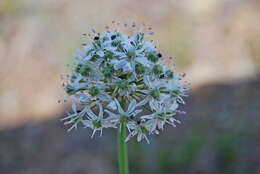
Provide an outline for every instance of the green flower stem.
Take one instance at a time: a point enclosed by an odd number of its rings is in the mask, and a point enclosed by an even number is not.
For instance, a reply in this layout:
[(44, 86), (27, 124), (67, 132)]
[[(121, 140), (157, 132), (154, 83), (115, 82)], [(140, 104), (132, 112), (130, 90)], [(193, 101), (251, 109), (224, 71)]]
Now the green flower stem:
[(126, 137), (126, 123), (124, 122), (122, 122), (118, 130), (118, 156), (119, 170), (119, 174), (129, 174), (128, 163), (128, 162), (127, 145), (125, 141)]

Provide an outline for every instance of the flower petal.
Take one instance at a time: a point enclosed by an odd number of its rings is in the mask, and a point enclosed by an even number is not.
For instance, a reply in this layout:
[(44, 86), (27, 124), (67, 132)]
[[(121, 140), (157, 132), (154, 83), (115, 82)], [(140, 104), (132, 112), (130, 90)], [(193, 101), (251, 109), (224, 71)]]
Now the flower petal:
[(136, 106), (136, 101), (134, 98), (130, 103), (128, 107), (127, 113), (129, 114), (133, 112), (135, 110)]

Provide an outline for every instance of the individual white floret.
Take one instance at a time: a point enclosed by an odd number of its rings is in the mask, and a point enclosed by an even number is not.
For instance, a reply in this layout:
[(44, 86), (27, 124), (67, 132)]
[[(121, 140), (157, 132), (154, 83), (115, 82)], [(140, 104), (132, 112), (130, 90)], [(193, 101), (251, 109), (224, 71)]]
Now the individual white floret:
[(148, 138), (147, 135), (149, 132), (149, 126), (145, 123), (139, 122), (141, 123), (131, 122), (127, 125), (127, 127), (129, 131), (130, 132), (125, 141), (128, 141), (133, 137), (137, 135), (137, 141), (139, 142), (143, 139), (145, 139), (149, 145), (149, 143), (150, 143)]
[(88, 119), (82, 121), (82, 122), (85, 127), (85, 128), (89, 128), (93, 129), (93, 132), (91, 137), (93, 137), (96, 131), (100, 131), (100, 135), (101, 137), (103, 128), (110, 128), (108, 127), (116, 128), (115, 124), (114, 124), (109, 120), (105, 118), (104, 119), (104, 114), (102, 104), (98, 103), (99, 109), (99, 113), (98, 115), (94, 114), (92, 110), (87, 106), (85, 110)]
[(115, 103), (117, 108), (118, 113), (115, 113), (108, 110), (105, 110), (105, 113), (106, 111), (109, 115), (109, 118), (112, 122), (119, 123), (122, 121), (128, 121), (130, 117), (134, 117), (141, 112), (142, 112), (142, 109), (137, 109), (137, 107), (141, 105), (137, 104), (136, 100), (134, 99), (132, 100), (128, 106), (127, 110), (125, 111), (117, 99), (115, 99)]
[(83, 118), (86, 112), (86, 109), (84, 109), (79, 112), (77, 108), (77, 105), (74, 103), (72, 103), (72, 113), (68, 113), (68, 116), (67, 116), (60, 120), (65, 122), (63, 123), (66, 125), (67, 125), (71, 124), (72, 126), (67, 130), (68, 132), (72, 130), (72, 129), (76, 129), (78, 128), (78, 124), (83, 122)]
[(156, 131), (158, 127), (159, 131), (163, 129), (165, 124), (167, 123), (175, 127), (176, 127), (175, 121), (177, 123), (180, 123), (180, 121), (175, 119), (176, 118), (172, 117), (176, 115), (176, 112), (171, 111), (173, 110), (175, 106), (175, 111), (178, 107), (178, 105), (176, 102), (172, 107), (170, 112), (168, 106), (163, 104), (159, 102), (153, 101), (154, 102), (150, 102), (150, 106), (155, 112), (151, 114), (147, 115), (141, 116), (142, 119), (144, 119), (148, 120), (148, 124), (150, 125), (149, 130), (150, 134)]

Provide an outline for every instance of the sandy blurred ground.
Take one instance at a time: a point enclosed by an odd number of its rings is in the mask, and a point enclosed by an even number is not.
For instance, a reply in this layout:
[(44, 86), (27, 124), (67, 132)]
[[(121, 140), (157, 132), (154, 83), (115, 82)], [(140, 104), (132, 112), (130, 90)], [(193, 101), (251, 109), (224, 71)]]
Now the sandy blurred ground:
[(235, 80), (245, 79), (254, 76), (259, 68), (260, 22), (260, 5), (258, 0), (230, 0), (222, 1), (216, 0), (176, 1), (138, 0), (128, 1), (103, 0), (99, 1), (75, 1), (64, 0), (54, 1), (48, 0), (44, 1), (22, 0), (1, 0), (0, 5), (0, 105), (0, 126), (11, 125), (33, 119), (43, 119), (60, 111), (62, 106), (56, 103), (64, 95), (61, 87), (60, 75), (66, 73), (65, 65), (72, 59), (75, 48), (79, 46), (82, 41), (81, 34), (88, 31), (93, 27), (101, 31), (114, 20), (124, 23), (145, 23), (151, 26), (156, 33), (155, 38), (162, 53), (167, 57), (174, 56), (174, 63), (168, 60), (170, 65), (176, 64), (177, 71), (187, 73), (187, 79), (194, 88), (204, 83), (220, 81), (231, 83)]
[[(62, 88), (60, 76), (68, 71), (66, 65), (71, 62), (75, 50), (84, 40), (80, 34), (87, 32), (93, 27), (102, 32), (106, 25), (110, 25), (113, 19), (122, 23), (135, 23), (140, 24), (144, 23), (152, 27), (155, 34), (152, 38), (157, 42), (157, 46), (166, 58), (166, 63), (178, 72), (186, 72), (186, 80), (191, 83), (191, 98), (186, 109), (193, 112), (199, 119), (201, 115), (210, 121), (204, 124), (212, 124), (212, 120), (219, 117), (221, 123), (228, 117), (242, 114), (241, 118), (247, 115), (249, 119), (247, 123), (242, 121), (242, 129), (250, 130), (250, 124), (254, 125), (250, 148), (255, 149), (259, 138), (259, 125), (257, 126), (259, 95), (260, 45), (260, 0), (254, 0), (130, 0), (126, 1), (114, 0), (80, 0), (76, 1), (66, 0), (0, 0), (0, 129), (2, 129), (0, 155), (7, 155), (0, 157), (0, 171), (1, 169), (1, 159), (8, 165), (14, 158), (8, 156), (4, 149), (10, 145), (14, 149), (20, 149), (19, 157), (26, 161), (19, 167), (23, 168), (30, 162), (26, 149), (32, 149), (36, 151), (28, 153), (33, 156), (38, 149), (32, 145), (34, 140), (41, 145), (42, 153), (59, 153), (53, 160), (63, 159), (63, 152), (73, 160), (80, 160), (80, 154), (85, 153), (89, 155), (90, 164), (95, 171), (95, 164), (103, 161), (105, 166), (112, 165), (107, 163), (108, 159), (102, 159), (103, 155), (97, 156), (90, 150), (94, 147), (89, 146), (89, 152), (82, 152), (84, 148), (80, 145), (83, 135), (76, 136), (72, 135), (66, 141), (65, 131), (57, 120), (63, 114), (65, 106), (57, 102), (65, 96)], [(63, 167), (55, 172), (51, 170), (52, 162), (47, 156), (43, 161), (46, 170), (41, 170), (37, 164), (29, 166), (21, 172), (16, 168), (19, 174), (23, 173), (62, 173), (71, 171), (65, 167), (72, 161), (64, 161), (59, 165)], [(260, 164), (257, 156), (250, 152), (250, 158), (253, 172), (260, 171), (253, 168)], [(75, 157), (64, 152), (71, 147), (80, 147), (80, 150), (75, 152)], [(209, 165), (212, 159), (206, 155), (212, 153), (206, 149), (200, 158), (208, 160)], [(96, 173), (114, 173), (113, 169), (105, 167), (105, 171), (96, 171)], [(205, 169), (203, 173), (210, 173), (214, 167), (208, 165), (209, 170)], [(48, 142), (53, 144), (53, 150), (48, 151)], [(234, 139), (230, 139), (219, 140), (227, 144)], [(97, 148), (102, 150), (102, 142), (98, 142)], [(76, 144), (70, 145), (69, 140), (76, 140)], [(27, 124), (36, 123), (41, 124), (35, 127)], [(195, 163), (191, 166), (200, 166), (201, 161)], [(11, 167), (6, 166), (6, 171), (11, 171)], [(13, 139), (8, 137), (14, 135), (18, 136)], [(198, 119), (195, 126), (200, 127)], [(229, 98), (232, 92), (235, 91), (233, 97)], [(214, 114), (208, 108), (214, 108)], [(231, 150), (224, 148), (224, 153)], [(223, 108), (219, 114), (218, 107)], [(207, 132), (211, 127), (202, 130)], [(174, 57), (173, 61), (166, 57)], [(51, 131), (56, 132), (51, 137)], [(199, 167), (197, 173), (202, 173)], [(55, 119), (55, 123), (48, 122)], [(165, 139), (166, 144), (171, 142)], [(57, 124), (61, 126), (54, 129)], [(41, 123), (46, 124), (46, 129)], [(168, 167), (172, 165), (170, 160)], [(37, 132), (32, 134), (31, 130)], [(190, 139), (192, 144), (194, 139)], [(79, 169), (79, 174), (83, 171)], [(236, 103), (232, 104), (233, 99)], [(82, 167), (81, 162), (78, 166)], [(47, 128), (49, 132), (45, 132)]]

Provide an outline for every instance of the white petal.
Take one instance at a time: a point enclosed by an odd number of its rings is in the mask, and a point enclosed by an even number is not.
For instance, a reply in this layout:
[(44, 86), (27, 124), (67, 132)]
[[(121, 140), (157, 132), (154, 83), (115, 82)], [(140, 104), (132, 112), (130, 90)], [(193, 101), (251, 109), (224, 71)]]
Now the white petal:
[(165, 122), (163, 121), (158, 121), (158, 127), (159, 129), (163, 129)]
[(95, 133), (97, 130), (98, 129), (94, 129), (92, 134), (91, 137), (92, 138), (93, 138)]
[(107, 108), (111, 109), (112, 110), (116, 110), (117, 109), (116, 102), (114, 100), (110, 102), (107, 106)]
[(153, 119), (155, 117), (155, 113), (147, 115), (145, 115), (141, 116), (142, 119)]
[(143, 138), (142, 133), (139, 133), (137, 137), (137, 141), (140, 142), (142, 139)]
[(137, 107), (142, 106), (146, 104), (148, 102), (148, 98), (146, 98), (144, 99), (135, 106)]
[(128, 114), (133, 112), (136, 107), (136, 101), (134, 98), (130, 103), (128, 107), (127, 114), (128, 112)]
[(128, 142), (132, 136), (130, 135), (132, 134), (130, 134), (126, 137), (125, 142)]
[(159, 131), (157, 130), (155, 130), (154, 133), (158, 135), (159, 135)]
[(132, 116), (135, 116), (144, 110), (140, 109), (139, 110), (135, 110), (132, 114), (134, 115)]
[(102, 104), (98, 103), (99, 107), (99, 117), (102, 118), (103, 118), (103, 109)]
[(153, 132), (156, 131), (157, 124), (157, 120), (155, 119), (151, 120), (150, 120), (146, 122), (146, 126), (151, 134)]
[(125, 71), (125, 73), (128, 72), (132, 72), (133, 70), (133, 69), (130, 63), (129, 62), (127, 63), (122, 67), (124, 73)]
[(97, 117), (92, 111), (89, 106), (85, 106), (87, 107), (85, 108), (88, 115), (89, 117), (90, 115), (91, 119), (96, 119)]
[(118, 110), (120, 114), (125, 114), (125, 113), (117, 99), (115, 99), (115, 100), (117, 107)]
[(85, 103), (90, 101), (90, 98), (84, 94), (80, 93), (81, 94), (75, 94), (74, 96), (79, 99), (80, 102)]
[(128, 63), (130, 63), (128, 61), (124, 60), (116, 60), (118, 61), (113, 61), (115, 62), (114, 67), (115, 70), (123, 69), (124, 66)]
[(84, 57), (84, 61), (87, 61), (91, 59), (93, 55), (92, 54), (88, 54), (90, 55)]
[(145, 57), (137, 57), (135, 60), (139, 63), (146, 67), (149, 67), (154, 66), (152, 65), (154, 64)]
[(87, 127), (91, 128), (94, 127), (92, 125), (92, 121), (88, 120), (82, 120), (82, 123), (86, 129)]
[(174, 123), (175, 122), (179, 123), (180, 125), (181, 123), (182, 122), (174, 118), (170, 118), (170, 120), (169, 118), (170, 122)]
[(162, 111), (160, 109), (159, 102), (158, 102), (155, 100), (150, 100), (149, 105), (151, 109), (157, 111)]
[(72, 109), (74, 113), (77, 113), (77, 107), (75, 103), (72, 103)]
[(105, 101), (106, 102), (111, 101), (111, 97), (104, 92), (105, 93), (101, 93), (98, 97), (101, 101)]
[(104, 52), (101, 50), (100, 50), (96, 52), (97, 55), (101, 57), (105, 56), (104, 55)]
[(144, 83), (150, 88), (151, 88), (152, 84), (151, 86), (151, 82), (150, 79), (148, 75), (145, 75), (143, 78)]
[(150, 143), (150, 142), (146, 135), (145, 134), (143, 135), (146, 140), (149, 145)]
[(169, 109), (172, 111), (175, 111), (178, 107), (178, 106), (177, 102), (174, 102), (170, 107)]
[(77, 124), (75, 124), (66, 131), (69, 132), (73, 129), (75, 128), (76, 129), (77, 128)]
[(61, 121), (62, 121), (75, 117), (79, 115), (77, 114), (70, 114), (72, 115), (68, 115), (68, 116), (61, 119)]
[(110, 117), (115, 118), (116, 118), (120, 117), (116, 114), (108, 110), (105, 110), (106, 113), (108, 113)]

